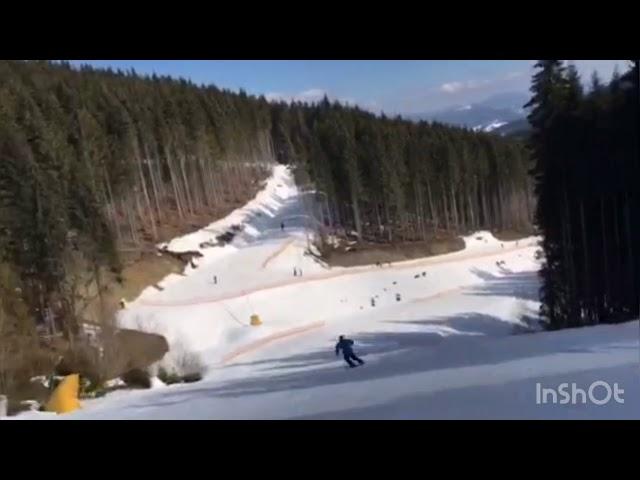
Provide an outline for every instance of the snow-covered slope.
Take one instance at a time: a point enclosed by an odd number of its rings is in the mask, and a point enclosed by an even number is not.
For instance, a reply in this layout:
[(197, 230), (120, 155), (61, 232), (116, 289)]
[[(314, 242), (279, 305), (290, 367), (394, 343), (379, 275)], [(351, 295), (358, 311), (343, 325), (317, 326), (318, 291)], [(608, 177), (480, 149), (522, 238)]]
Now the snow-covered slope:
[[(311, 218), (307, 215), (308, 196), (296, 190), (290, 171), (277, 165), (264, 190), (245, 207), (198, 232), (169, 242), (168, 249), (195, 250), (234, 224), (246, 224), (246, 229), (225, 248), (204, 248), (197, 267), (164, 279), (161, 291), (150, 287), (123, 312), (119, 320), (122, 325), (159, 332), (168, 338), (170, 345), (199, 353), (208, 366), (204, 380), (196, 384), (156, 388), (147, 391), (117, 392), (98, 400), (84, 402), (82, 411), (61, 418), (593, 418), (640, 418), (637, 374), (638, 352), (638, 323), (550, 333), (514, 334), (529, 331), (538, 308), (536, 239), (500, 243), (487, 231), (466, 237), (464, 251), (382, 267), (327, 268), (305, 254)], [(620, 381), (628, 401), (623, 405), (536, 405), (536, 382), (548, 388), (564, 381), (581, 384), (597, 380)], [(367, 365), (347, 371), (332, 350), (339, 334), (350, 336)], [(248, 325), (251, 314), (259, 314), (263, 325)], [(48, 415), (28, 413), (21, 418), (53, 418)], [(302, 271), (303, 276), (293, 276), (294, 267)]]
[(508, 124), (508, 122), (497, 120), (493, 120), (493, 121), (486, 125), (479, 125), (473, 128), (473, 131), (476, 131), (491, 132), (495, 130)]

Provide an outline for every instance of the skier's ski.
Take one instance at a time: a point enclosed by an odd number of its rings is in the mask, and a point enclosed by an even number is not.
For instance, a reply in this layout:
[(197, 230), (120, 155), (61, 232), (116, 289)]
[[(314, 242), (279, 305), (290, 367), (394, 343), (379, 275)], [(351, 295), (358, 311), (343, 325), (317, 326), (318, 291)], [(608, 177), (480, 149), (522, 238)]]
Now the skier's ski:
[(350, 369), (352, 369), (363, 366), (365, 364), (357, 364), (353, 366), (346, 365), (346, 366), (343, 367), (347, 370)]

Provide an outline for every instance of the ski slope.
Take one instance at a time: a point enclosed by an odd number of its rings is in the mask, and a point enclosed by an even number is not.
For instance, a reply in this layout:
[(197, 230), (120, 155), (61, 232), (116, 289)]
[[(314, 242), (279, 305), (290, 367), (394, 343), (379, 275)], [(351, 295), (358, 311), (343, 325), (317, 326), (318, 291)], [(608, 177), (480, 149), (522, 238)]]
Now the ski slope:
[[(502, 243), (485, 231), (465, 238), (466, 248), (460, 252), (380, 267), (328, 268), (304, 253), (313, 220), (309, 215), (312, 195), (298, 191), (288, 169), (277, 165), (262, 191), (243, 208), (197, 232), (168, 242), (167, 248), (175, 251), (198, 250), (204, 255), (181, 275), (170, 275), (160, 284), (161, 290), (149, 287), (120, 314), (120, 325), (164, 334), (173, 349), (162, 362), (170, 366), (178, 349), (197, 352), (208, 366), (202, 382), (186, 385), (165, 386), (157, 382), (151, 391), (117, 391), (104, 398), (84, 402), (82, 411), (59, 417), (38, 413), (22, 414), (23, 418), (114, 419), (365, 419), (640, 418), (638, 322), (557, 332), (527, 333), (538, 308), (537, 238)], [(536, 383), (548, 388), (569, 381), (585, 389), (596, 380), (618, 382), (625, 392), (625, 404), (536, 405)], [(355, 352), (367, 362), (364, 367), (348, 371), (332, 349), (340, 333), (355, 339)], [(199, 248), (236, 223), (247, 227), (225, 248)], [(263, 323), (252, 327), (248, 321), (253, 314), (259, 315)], [(294, 267), (302, 271), (303, 276), (293, 276)]]

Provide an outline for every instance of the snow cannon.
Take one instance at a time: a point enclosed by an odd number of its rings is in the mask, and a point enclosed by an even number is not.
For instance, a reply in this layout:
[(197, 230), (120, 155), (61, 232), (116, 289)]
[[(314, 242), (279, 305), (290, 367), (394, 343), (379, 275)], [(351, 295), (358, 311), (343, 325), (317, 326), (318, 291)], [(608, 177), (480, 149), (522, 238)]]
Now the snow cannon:
[(73, 374), (65, 377), (61, 383), (57, 386), (45, 407), (45, 411), (61, 414), (72, 412), (80, 408), (80, 403), (78, 398), (79, 388), (79, 374)]
[(250, 322), (251, 326), (259, 326), (263, 323), (262, 322), (260, 318), (257, 314), (253, 314), (250, 318)]

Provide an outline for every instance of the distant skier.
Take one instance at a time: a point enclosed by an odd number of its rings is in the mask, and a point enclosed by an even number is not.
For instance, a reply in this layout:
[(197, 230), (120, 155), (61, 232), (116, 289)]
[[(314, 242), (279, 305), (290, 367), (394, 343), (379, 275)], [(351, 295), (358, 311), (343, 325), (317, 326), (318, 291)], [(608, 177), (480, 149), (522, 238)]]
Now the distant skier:
[(284, 231), (285, 225), (284, 227), (284, 222), (281, 222), (281, 231)]
[(342, 351), (343, 356), (344, 360), (348, 363), (349, 367), (353, 368), (357, 366), (352, 360), (355, 360), (359, 365), (363, 365), (365, 362), (354, 354), (352, 346), (353, 348), (354, 341), (350, 339), (346, 339), (343, 335), (341, 335), (338, 342), (335, 347), (336, 357)]

